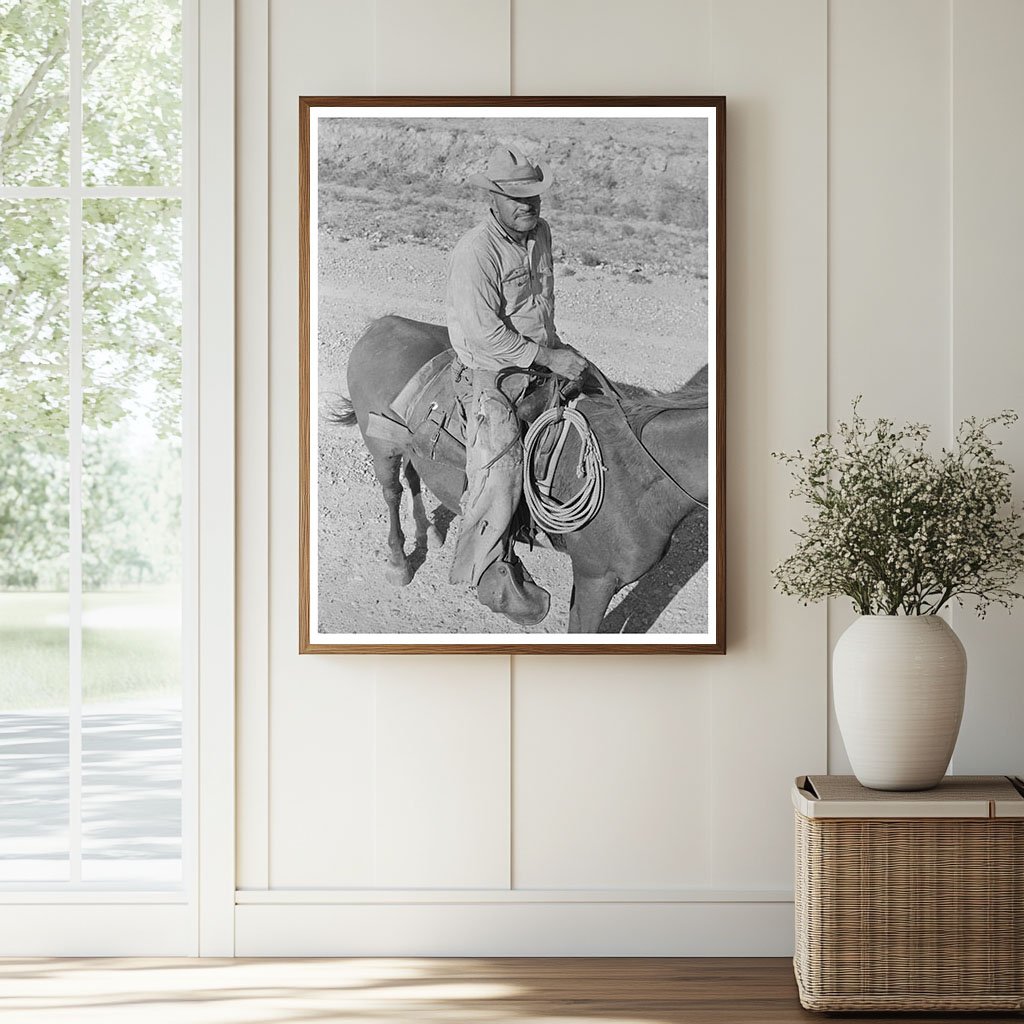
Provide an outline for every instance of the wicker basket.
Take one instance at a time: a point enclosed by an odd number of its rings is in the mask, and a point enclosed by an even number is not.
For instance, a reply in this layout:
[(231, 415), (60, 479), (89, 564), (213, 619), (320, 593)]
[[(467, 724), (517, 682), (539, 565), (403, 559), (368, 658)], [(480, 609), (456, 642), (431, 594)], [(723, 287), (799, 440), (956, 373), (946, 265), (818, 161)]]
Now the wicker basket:
[(922, 793), (884, 793), (863, 789), (849, 776), (816, 776), (797, 780), (793, 796), (796, 813), (796, 951), (794, 963), (801, 1004), (807, 1009), (825, 1011), (1024, 1010), (1024, 786), (1007, 778), (948, 777), (937, 789)]

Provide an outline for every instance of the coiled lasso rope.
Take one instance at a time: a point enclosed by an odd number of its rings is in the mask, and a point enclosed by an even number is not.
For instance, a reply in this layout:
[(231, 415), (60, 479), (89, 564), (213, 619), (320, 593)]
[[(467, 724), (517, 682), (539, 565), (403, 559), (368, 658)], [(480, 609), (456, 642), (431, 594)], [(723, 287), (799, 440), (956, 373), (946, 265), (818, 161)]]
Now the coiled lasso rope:
[[(524, 439), (524, 492), (529, 509), (536, 523), (549, 534), (565, 534), (581, 529), (597, 515), (603, 501), (605, 468), (597, 439), (584, 415), (576, 409), (577, 400), (573, 400), (567, 407), (547, 409), (530, 426)], [(570, 428), (575, 429), (580, 438), (580, 450), (576, 474), (583, 482), (580, 490), (565, 502), (554, 499), (551, 494), (558, 465)], [(536, 477), (534, 459), (539, 442), (545, 431), (559, 422), (563, 425), (549, 463), (546, 476), (540, 481)]]

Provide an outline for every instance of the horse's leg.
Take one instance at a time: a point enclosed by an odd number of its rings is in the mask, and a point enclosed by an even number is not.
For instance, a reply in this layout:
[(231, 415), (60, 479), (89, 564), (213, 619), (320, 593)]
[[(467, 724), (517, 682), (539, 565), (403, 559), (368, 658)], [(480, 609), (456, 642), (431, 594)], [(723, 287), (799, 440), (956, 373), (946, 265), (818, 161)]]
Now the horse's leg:
[(402, 486), (400, 477), (402, 454), (373, 452), (375, 473), (380, 483), (389, 514), (388, 563), (384, 573), (390, 583), (400, 586), (406, 586), (412, 579), (412, 573), (404, 553), (405, 538), (400, 524), (400, 505), (402, 494)]
[(421, 479), (418, 472), (411, 461), (406, 461), (403, 471), (410, 491), (414, 519), (416, 530), (416, 541), (417, 547), (426, 548), (429, 524), (425, 510), (422, 495)]
[(610, 573), (596, 577), (579, 575), (574, 569), (574, 583), (571, 597), (568, 633), (596, 633), (604, 617), (611, 599), (619, 586), (617, 575)]
[(442, 548), (445, 543), (445, 537), (438, 529), (435, 520), (431, 520), (428, 525), (426, 536), (428, 549), (435, 550)]
[(442, 547), (445, 540), (438, 530), (435, 523), (427, 516), (422, 496), (421, 477), (411, 462), (407, 460), (404, 471), (412, 499), (414, 520), (416, 524), (416, 535), (417, 545), (432, 550)]

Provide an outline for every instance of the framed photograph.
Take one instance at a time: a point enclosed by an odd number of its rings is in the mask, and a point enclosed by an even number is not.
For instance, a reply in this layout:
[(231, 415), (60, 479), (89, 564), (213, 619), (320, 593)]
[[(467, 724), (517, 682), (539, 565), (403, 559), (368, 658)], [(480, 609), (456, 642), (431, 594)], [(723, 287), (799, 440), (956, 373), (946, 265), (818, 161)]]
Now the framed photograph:
[(300, 653), (725, 653), (725, 100), (721, 97), (301, 97), (300, 102)]

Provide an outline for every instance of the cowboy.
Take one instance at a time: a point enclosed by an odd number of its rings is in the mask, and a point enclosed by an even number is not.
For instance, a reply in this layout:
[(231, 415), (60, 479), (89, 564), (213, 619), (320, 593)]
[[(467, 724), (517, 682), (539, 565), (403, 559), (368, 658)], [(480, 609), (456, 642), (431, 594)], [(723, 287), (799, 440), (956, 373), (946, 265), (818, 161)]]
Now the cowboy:
[(547, 614), (551, 595), (535, 583), (515, 555), (508, 531), (522, 494), (522, 451), (519, 424), (512, 401), (523, 390), (510, 382), (498, 387), (497, 372), (509, 367), (545, 367), (565, 379), (581, 377), (588, 361), (560, 341), (554, 323), (554, 283), (551, 235), (548, 223), (540, 217), (541, 197), (553, 185), (546, 165), (530, 160), (512, 146), (497, 146), (490, 155), (485, 174), (472, 174), (467, 183), (490, 192), (490, 207), (484, 219), (459, 240), (449, 260), (446, 305), (447, 326), (456, 355), (453, 365), (456, 394), (465, 414), (467, 426), (466, 489), (462, 501), (462, 517), (451, 575), (452, 581), (473, 584), (481, 603), (523, 625), (539, 623)]

